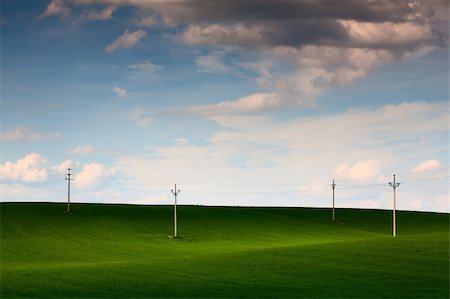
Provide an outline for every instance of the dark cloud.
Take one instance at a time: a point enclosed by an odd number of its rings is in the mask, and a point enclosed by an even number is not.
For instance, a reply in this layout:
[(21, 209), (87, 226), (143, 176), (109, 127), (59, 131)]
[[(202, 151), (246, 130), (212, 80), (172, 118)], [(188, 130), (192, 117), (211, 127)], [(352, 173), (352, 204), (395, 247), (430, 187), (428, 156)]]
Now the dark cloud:
[[(237, 1), (223, 0), (196, 0), (174, 1), (128, 0), (74, 0), (66, 2), (76, 5), (86, 5), (99, 4), (117, 6), (132, 6), (158, 13), (178, 24), (196, 22), (231, 22), (265, 20), (315, 19), (339, 19), (372, 22), (399, 22), (407, 20), (413, 15), (421, 11), (423, 5), (436, 2), (445, 5), (442, 0), (426, 0), (422, 6), (422, 1), (388, 0), (262, 0), (241, 0)], [(61, 0), (54, 0), (54, 2), (61, 2)]]
[(221, 22), (265, 20), (317, 19), (348, 19), (360, 21), (377, 22), (391, 21), (395, 22), (404, 21), (408, 15), (413, 13), (418, 9), (410, 5), (406, 1), (384, 0), (372, 0), (368, 1), (356, 0), (247, 0), (234, 1), (223, 0), (188, 0), (190, 1), (165, 2), (123, 1), (125, 3), (134, 3), (143, 7), (156, 10), (177, 23), (200, 22)]
[(276, 34), (267, 37), (268, 43), (275, 46), (279, 45), (284, 46), (293, 46), (297, 47), (306, 44), (326, 44), (333, 40), (343, 40), (347, 39), (347, 34), (344, 28), (339, 23), (334, 20), (327, 19), (318, 21), (317, 19), (294, 19), (292, 20), (286, 20), (275, 22), (274, 21), (273, 28), (276, 28)]
[(115, 9), (121, 7), (135, 7), (140, 18), (151, 17), (153, 26), (157, 21), (166, 26), (186, 26), (186, 29), (182, 29), (181, 40), (187, 43), (198, 44), (234, 45), (250, 48), (282, 46), (300, 47), (304, 45), (318, 45), (383, 49), (398, 51), (409, 50), (426, 45), (431, 46), (442, 46), (448, 44), (448, 0), (241, 0), (237, 1), (227, 0), (195, 0), (173, 1), (129, 0), (53, 0), (47, 8), (53, 8), (47, 15), (60, 13), (62, 7), (67, 11), (74, 7), (105, 6), (104, 19), (109, 18)]
[(182, 41), (189, 44), (236, 45), (249, 48), (273, 47), (278, 46), (292, 46), (297, 47), (306, 44), (312, 44), (325, 45), (335, 41), (346, 40), (348, 37), (344, 27), (334, 20), (325, 20), (320, 22), (316, 20), (285, 20), (280, 21), (244, 23), (202, 25), (190, 25), (183, 33), (181, 37)]

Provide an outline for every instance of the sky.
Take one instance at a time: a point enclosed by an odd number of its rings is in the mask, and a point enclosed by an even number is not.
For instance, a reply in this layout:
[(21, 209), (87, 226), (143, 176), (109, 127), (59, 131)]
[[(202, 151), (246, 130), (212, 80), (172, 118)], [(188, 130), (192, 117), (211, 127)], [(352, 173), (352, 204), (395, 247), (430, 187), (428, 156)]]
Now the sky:
[(449, 94), (448, 2), (444, 0), (344, 0), (317, 1), (305, 0), (215, 1), (193, 0), (176, 1), (112, 0), (1, 0), (1, 115), (0, 201), (66, 202), (67, 198), (66, 170), (72, 168), (71, 202), (149, 204), (172, 204), (174, 183), (181, 191), (177, 199), (180, 204), (240, 206), (330, 207), (332, 200), (331, 183), (335, 181), (336, 207), (392, 209), (394, 191), (389, 185), (395, 173), (397, 182), (397, 209), (449, 212), (448, 178)]

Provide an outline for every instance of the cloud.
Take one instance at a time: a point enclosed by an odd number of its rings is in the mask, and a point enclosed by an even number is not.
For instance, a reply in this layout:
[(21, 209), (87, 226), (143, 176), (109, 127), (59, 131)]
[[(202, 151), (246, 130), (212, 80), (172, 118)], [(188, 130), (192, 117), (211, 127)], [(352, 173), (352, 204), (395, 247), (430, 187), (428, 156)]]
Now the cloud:
[(137, 26), (144, 27), (150, 27), (154, 26), (158, 24), (158, 19), (154, 16), (146, 16), (144, 17), (138, 18), (134, 20), (134, 22)]
[[(256, 69), (258, 76), (257, 81), (260, 85), (269, 90), (280, 95), (282, 101), (286, 104), (294, 104), (302, 106), (310, 106), (321, 93), (334, 86), (345, 86), (353, 83), (354, 81), (365, 77), (377, 66), (394, 60), (394, 54), (387, 50), (379, 49), (350, 48), (350, 49), (336, 47), (308, 45), (300, 48), (286, 47), (275, 47), (269, 52), (275, 57), (282, 58), (296, 67), (290, 70), (284, 70), (279, 68), (277, 63), (266, 63), (265, 67), (261, 69)], [(250, 68), (254, 68), (251, 64)]]
[(74, 179), (74, 185), (79, 188), (83, 189), (88, 188), (98, 187), (100, 184), (104, 184), (111, 177), (116, 174), (116, 168), (109, 168), (99, 163), (89, 163), (91, 164), (86, 164), (82, 167), (80, 172), (76, 173), (73, 173)]
[[(255, 8), (260, 13), (244, 18), (241, 14), (250, 3), (233, 5), (221, 4), (221, 14), (230, 13), (232, 21), (226, 22), (208, 9), (195, 9), (190, 16), (194, 21), (188, 24), (180, 37), (181, 41), (188, 44), (219, 46), (237, 46), (246, 49), (263, 51), (266, 55), (259, 64), (266, 63), (265, 67), (257, 70), (257, 82), (268, 92), (278, 94), (283, 105), (312, 106), (319, 95), (331, 87), (350, 85), (356, 80), (366, 77), (378, 66), (400, 59), (417, 58), (427, 54), (437, 47), (445, 45), (445, 32), (438, 31), (430, 20), (435, 17), (437, 4), (416, 3), (415, 6), (399, 2), (391, 2), (392, 6), (381, 2), (358, 2), (348, 1), (341, 4), (347, 9), (337, 8), (335, 3), (308, 3), (304, 1), (276, 3), (272, 1), (266, 1), (262, 7)], [(229, 71), (229, 65), (223, 64), (215, 50), (211, 54), (199, 57), (196, 61), (202, 71), (217, 72)], [(448, 18), (442, 15), (437, 23), (448, 23)], [(285, 64), (296, 63), (294, 68), (286, 68)], [(279, 64), (279, 57), (286, 59), (285, 63)], [(277, 11), (270, 11), (269, 6), (274, 10), (277, 3)], [(380, 16), (379, 11), (384, 11), (386, 15)], [(325, 7), (334, 9), (321, 11)], [(356, 12), (355, 7), (361, 9)], [(310, 15), (305, 13), (310, 10)]]
[(131, 48), (135, 46), (139, 41), (147, 35), (145, 31), (141, 29), (137, 29), (137, 30), (133, 32), (126, 29), (124, 33), (120, 36), (112, 43), (105, 48), (105, 52), (109, 53), (119, 48)]
[(151, 63), (146, 60), (144, 63), (138, 64), (133, 64), (128, 66), (129, 69), (135, 70), (139, 71), (152, 73), (157, 71), (162, 68), (160, 67), (162, 66), (156, 65)]
[(262, 111), (278, 107), (282, 104), (278, 96), (274, 94), (261, 93), (257, 93), (239, 99), (234, 101), (230, 101), (220, 102), (219, 104), (213, 105), (196, 106), (188, 108), (187, 112), (191, 113), (209, 116), (214, 115), (229, 114), (233, 114), (248, 113)]
[(31, 153), (22, 158), (15, 162), (8, 161), (4, 164), (0, 165), (0, 179), (18, 180), (28, 182), (34, 182), (45, 181), (48, 175), (47, 171), (45, 167), (47, 161), (44, 157), (37, 153)]
[(82, 17), (89, 20), (107, 20), (112, 18), (112, 15), (115, 10), (116, 12), (117, 7), (113, 6), (106, 6), (104, 9), (100, 10), (87, 9), (83, 11), (83, 13)]
[(133, 109), (132, 109), (130, 113), (130, 115), (131, 119), (135, 122), (141, 127), (147, 127), (152, 123), (153, 119), (150, 115), (150, 114), (145, 108), (141, 107), (137, 107)]
[[(304, 45), (298, 48), (286, 46), (277, 46), (267, 50), (264, 60), (237, 64), (241, 69), (255, 72), (257, 76), (256, 81), (269, 93), (278, 94), (281, 105), (312, 106), (318, 96), (330, 88), (337, 86), (346, 86), (352, 84), (356, 80), (366, 77), (377, 67), (395, 60), (397, 53), (390, 50), (366, 48), (347, 48), (331, 46)], [(236, 73), (229, 64), (224, 64), (226, 52), (213, 51), (209, 54), (198, 57), (196, 62), (200, 70), (210, 72), (221, 72)], [(433, 49), (429, 47), (421, 47), (416, 50), (404, 52), (399, 59), (424, 56)]]
[(218, 24), (213, 24), (211, 25), (189, 25), (182, 35), (181, 40), (185, 43), (189, 44), (232, 45), (238, 45), (251, 47), (257, 44), (263, 44), (265, 41), (264, 36), (267, 31), (272, 31), (271, 27), (262, 24), (254, 25), (234, 24), (230, 25)]
[(450, 196), (448, 193), (446, 194), (439, 195), (437, 201), (439, 206), (439, 210), (442, 211), (447, 212), (445, 213), (450, 213)]
[(230, 68), (227, 66), (225, 64), (222, 60), (224, 53), (223, 51), (216, 51), (205, 55), (203, 55), (196, 58), (196, 63), (200, 70), (205, 72), (212, 73), (226, 73), (230, 71)]
[(389, 22), (377, 23), (363, 22), (359, 22), (352, 20), (342, 20), (338, 22), (345, 28), (347, 33), (348, 45), (352, 47), (373, 48), (389, 48), (394, 47), (413, 48), (423, 44), (436, 44), (437, 41), (430, 24), (425, 24), (410, 22), (399, 23)]
[(0, 133), (0, 140), (3, 141), (45, 141), (58, 139), (60, 137), (60, 133), (56, 132), (51, 134), (46, 134), (33, 132), (30, 128), (26, 127), (17, 127), (14, 129), (9, 131), (5, 131)]
[(53, 170), (60, 174), (65, 174), (68, 168), (72, 168), (72, 175), (74, 179), (74, 185), (81, 189), (88, 189), (99, 188), (106, 184), (117, 172), (116, 168), (106, 166), (100, 163), (90, 163), (82, 165), (79, 161), (70, 160), (66, 160), (52, 167)]
[(206, 0), (196, 0), (169, 2), (132, 0), (82, 0), (77, 3), (81, 5), (103, 4), (107, 5), (113, 3), (118, 6), (133, 6), (143, 11), (152, 11), (164, 17), (167, 23), (174, 24), (181, 24), (191, 22), (222, 22), (231, 20), (236, 21), (248, 20), (253, 21), (259, 21), (280, 20), (302, 18), (333, 19), (353, 19), (361, 21), (372, 21), (376, 22), (387, 21), (404, 21), (420, 11), (420, 3), (414, 6), (402, 1), (377, 2), (353, 0), (341, 1), (328, 1), (314, 2), (305, 0), (293, 1), (261, 0), (256, 6), (253, 0), (245, 0), (237, 2), (222, 0), (217, 0), (212, 3)]
[(84, 145), (82, 146), (77, 146), (69, 149), (68, 152), (69, 154), (76, 155), (84, 156), (93, 154), (94, 150), (94, 147), (90, 145)]
[[(337, 1), (285, 1), (267, 0), (259, 1), (257, 5), (251, 0), (235, 2), (222, 0), (216, 1), (194, 0), (170, 2), (131, 0), (84, 0), (80, 1), (68, 1), (72, 7), (105, 6), (105, 10), (110, 7), (134, 7), (140, 15), (146, 16), (134, 21), (141, 26), (154, 26), (158, 17), (167, 25), (188, 25), (182, 36), (182, 40), (189, 43), (238, 45), (251, 47), (282, 46), (300, 46), (304, 44), (327, 45), (339, 44), (344, 47), (352, 46), (356, 40), (373, 42), (365, 38), (372, 34), (377, 45), (381, 35), (384, 44), (405, 46), (405, 38), (418, 42), (430, 42), (429, 36), (435, 42), (444, 41), (448, 35), (448, 16), (443, 12), (448, 11), (448, 3), (444, 1), (417, 1), (412, 3), (399, 0), (389, 1), (361, 1), (357, 0)], [(62, 1), (51, 1), (55, 7), (61, 7)], [(393, 38), (388, 39), (390, 33)], [(417, 38), (419, 35), (426, 38)]]
[(350, 179), (355, 180), (359, 180), (384, 179), (380, 172), (382, 164), (380, 160), (374, 159), (369, 159), (371, 160), (358, 161), (352, 165), (348, 163), (344, 163), (337, 166), (335, 170), (336, 175), (341, 177)]
[(114, 88), (112, 90), (117, 96), (126, 98), (127, 96), (128, 98), (128, 94), (126, 89), (116, 86), (114, 86)]
[(128, 65), (128, 69), (132, 71), (129, 77), (133, 79), (146, 79), (150, 77), (150, 76), (163, 68), (161, 65), (157, 65), (149, 62), (147, 60), (142, 63)]
[(49, 190), (37, 187), (33, 187), (28, 185), (15, 183), (11, 184), (0, 184), (0, 202), (17, 202), (24, 201), (22, 202), (39, 201), (50, 201), (55, 198), (54, 194)]
[[(350, 109), (344, 112), (321, 116), (306, 116), (286, 119), (265, 115), (215, 114), (207, 117), (219, 128), (200, 144), (174, 141), (172, 145), (151, 148), (139, 157), (121, 157), (115, 162), (119, 170), (132, 180), (150, 189), (166, 189), (176, 181), (182, 191), (182, 199), (188, 202), (234, 205), (281, 205), (328, 206), (331, 193), (331, 181), (334, 177), (340, 187), (346, 179), (346, 184), (377, 184), (377, 186), (338, 191), (339, 204), (355, 207), (371, 207), (375, 200), (380, 207), (389, 206), (390, 201), (381, 196), (385, 192), (391, 196), (391, 191), (385, 183), (391, 179), (390, 175), (396, 170), (403, 169), (411, 162), (429, 156), (429, 142), (433, 142), (447, 132), (447, 102), (433, 103), (416, 102), (385, 106), (375, 109)], [(434, 198), (428, 197), (429, 205), (421, 207), (428, 210), (436, 210), (438, 206)], [(441, 153), (448, 148), (445, 140), (439, 139), (443, 141), (435, 146)], [(399, 176), (403, 181), (402, 193), (413, 187), (406, 184), (407, 177)]]
[(364, 22), (353, 20), (304, 18), (306, 19), (291, 19), (266, 22), (245, 22), (202, 24), (189, 24), (179, 39), (183, 42), (189, 44), (238, 46), (255, 49), (283, 46), (298, 48), (306, 45), (325, 46), (345, 48), (352, 48), (393, 49), (403, 51), (410, 50), (423, 45), (442, 45), (441, 39), (433, 29), (432, 25), (428, 22), (407, 21), (403, 22)]
[[(46, 10), (36, 19), (41, 19), (50, 16), (55, 15), (59, 15), (62, 19), (67, 19), (72, 12), (76, 11), (75, 7), (79, 4), (75, 1), (65, 0), (53, 0), (47, 5)], [(78, 16), (82, 19), (93, 20), (107, 20), (111, 19), (114, 11), (116, 11), (117, 7), (112, 5), (108, 5), (101, 9), (94, 8), (88, 7), (80, 11)]]
[(53, 0), (47, 5), (46, 10), (37, 18), (40, 19), (54, 15), (59, 15), (62, 17), (66, 17), (70, 14), (71, 10), (70, 9), (63, 0)]
[(410, 172), (414, 173), (425, 172), (434, 170), (438, 169), (442, 167), (442, 164), (437, 160), (428, 160), (423, 162), (418, 165), (411, 168)]
[(124, 203), (129, 204), (131, 201), (133, 204), (146, 205), (163, 204), (167, 204), (172, 203), (171, 198), (167, 195), (160, 195), (150, 196), (140, 195), (136, 195), (126, 196), (130, 194), (117, 191), (103, 190), (99, 190), (101, 191), (90, 192), (83, 196), (85, 199), (87, 196), (89, 202), (97, 202), (120, 203)]
[(136, 204), (144, 205), (161, 204), (171, 204), (172, 202), (168, 196), (166, 195), (161, 195), (159, 196), (151, 196), (134, 198), (133, 201)]
[[(212, 2), (203, 0), (191, 0), (170, 2), (131, 0), (79, 0), (67, 2), (74, 7), (103, 7), (132, 8), (136, 10), (134, 23), (143, 26), (152, 26), (159, 20), (167, 26), (177, 26), (179, 32), (173, 37), (172, 41), (201, 46), (206, 45), (211, 47), (211, 52), (194, 58), (199, 70), (212, 73), (227, 73), (240, 76), (243, 72), (233, 72), (233, 67), (254, 64), (249, 70), (255, 72), (255, 81), (263, 87), (263, 92), (277, 94), (284, 105), (313, 106), (318, 96), (331, 87), (350, 85), (356, 80), (366, 77), (378, 66), (401, 59), (416, 59), (430, 53), (436, 48), (448, 46), (448, 13), (448, 1), (443, 0), (427, 1), (370, 1), (350, 0), (344, 1), (266, 0), (255, 2), (250, 0), (236, 1), (217, 0)], [(127, 31), (104, 50), (110, 52), (119, 47), (131, 47), (147, 34), (140, 29), (134, 32)], [(232, 54), (220, 51), (229, 47), (241, 49)], [(235, 55), (231, 64), (226, 55)], [(249, 62), (249, 57), (253, 57), (255, 61)]]
[(81, 167), (81, 163), (77, 161), (69, 160), (68, 160), (63, 161), (63, 162), (52, 167), (52, 169), (61, 174), (65, 174), (66, 173), (68, 168), (74, 169), (76, 170), (80, 168)]

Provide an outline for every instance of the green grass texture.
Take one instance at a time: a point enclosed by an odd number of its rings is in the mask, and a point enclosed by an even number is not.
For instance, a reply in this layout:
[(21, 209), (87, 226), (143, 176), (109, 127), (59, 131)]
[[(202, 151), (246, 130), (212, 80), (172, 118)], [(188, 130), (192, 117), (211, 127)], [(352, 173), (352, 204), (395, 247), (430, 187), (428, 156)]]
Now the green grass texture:
[(51, 298), (141, 298), (145, 297), (298, 298), (324, 297), (329, 298), (449, 298), (449, 213), (397, 212), (397, 238), (391, 236), (391, 211), (376, 210), (337, 209), (337, 222), (331, 221), (331, 209), (299, 208), (267, 208), (184, 206), (178, 206), (179, 233), (183, 239), (172, 239), (167, 236), (173, 233), (172, 206), (159, 206), (72, 204), (72, 214), (65, 213), (65, 205), (46, 203), (1, 203), (1, 221), (0, 298), (32, 297)]

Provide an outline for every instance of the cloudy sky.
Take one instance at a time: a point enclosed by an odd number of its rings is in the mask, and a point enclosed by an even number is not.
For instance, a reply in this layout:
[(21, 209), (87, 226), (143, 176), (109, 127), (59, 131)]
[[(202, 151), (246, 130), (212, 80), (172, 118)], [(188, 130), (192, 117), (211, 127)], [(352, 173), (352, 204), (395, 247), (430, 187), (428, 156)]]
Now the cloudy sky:
[(332, 179), (336, 182), (337, 207), (392, 208), (392, 189), (388, 184), (395, 173), (401, 184), (398, 190), (398, 208), (407, 210), (448, 211), (448, 128), (449, 106), (448, 1), (343, 0), (179, 1), (124, 0), (1, 0), (1, 118), (0, 197), (2, 201), (65, 201), (67, 185), (63, 175), (69, 166), (73, 169), (72, 201), (77, 202), (167, 204), (172, 202), (171, 188), (175, 182), (181, 190), (179, 201), (184, 204), (330, 207)]

